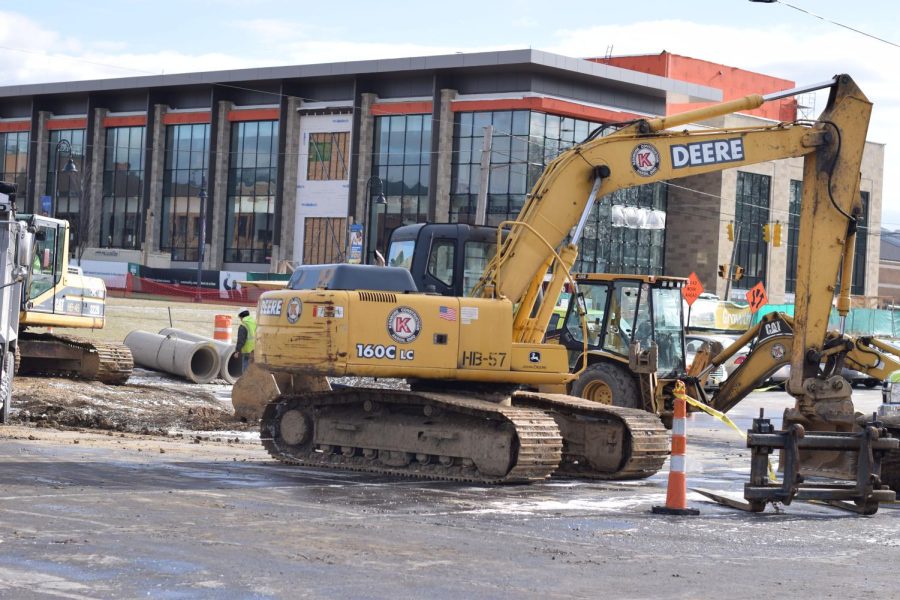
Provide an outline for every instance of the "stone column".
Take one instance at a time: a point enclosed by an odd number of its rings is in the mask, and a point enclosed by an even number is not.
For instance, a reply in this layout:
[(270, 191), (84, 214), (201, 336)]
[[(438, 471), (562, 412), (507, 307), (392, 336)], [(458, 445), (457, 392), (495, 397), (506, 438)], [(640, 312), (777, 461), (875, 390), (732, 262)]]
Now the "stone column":
[(359, 152), (356, 158), (358, 166), (357, 176), (356, 195), (355, 201), (350, 203), (355, 222), (362, 223), (368, 228), (368, 217), (365, 213), (366, 209), (366, 203), (369, 193), (368, 179), (372, 174), (372, 158), (374, 139), (374, 117), (371, 112), (372, 106), (378, 99), (377, 95), (370, 93), (362, 93), (360, 107)]
[(283, 181), (282, 189), (281, 216), (280, 222), (281, 230), (280, 234), (281, 244), (273, 247), (271, 270), (276, 270), (280, 260), (292, 260), (294, 256), (294, 233), (297, 208), (298, 163), (301, 151), (300, 147), (301, 135), (299, 110), (301, 105), (301, 99), (296, 97), (288, 97), (287, 102), (287, 111), (285, 119), (279, 126), (279, 136), (284, 136), (285, 143), (284, 148), (285, 155), (283, 173), (279, 174)]
[(866, 142), (861, 169), (862, 173), (860, 185), (862, 191), (869, 192), (869, 203), (867, 219), (867, 228), (864, 234), (868, 236), (866, 243), (866, 252), (864, 290), (867, 297), (877, 296), (879, 291), (880, 235), (882, 219), (883, 198), (884, 155), (885, 145), (876, 143)]
[(148, 202), (149, 209), (146, 216), (145, 263), (151, 266), (157, 266), (168, 267), (168, 261), (164, 261), (158, 256), (151, 260), (150, 254), (160, 254), (160, 241), (162, 218), (162, 201), (166, 143), (166, 126), (163, 122), (163, 117), (169, 109), (167, 105), (158, 104), (153, 106), (154, 116), (154, 127), (145, 133), (151, 141), (151, 151), (150, 156), (145, 157), (145, 162), (151, 165), (151, 177)]
[(457, 95), (457, 91), (450, 89), (442, 89), (440, 96), (440, 106), (434, 112), (438, 121), (438, 127), (434, 128), (439, 135), (437, 156), (432, 158), (432, 168), (437, 170), (434, 213), (436, 222), (445, 222), (449, 221), (453, 147), (454, 115), (451, 109), (451, 104)]
[(96, 108), (94, 114), (93, 139), (89, 141), (93, 146), (93, 150), (91, 164), (84, 166), (85, 171), (82, 175), (82, 190), (83, 196), (80, 211), (88, 211), (82, 213), (81, 222), (84, 226), (81, 232), (81, 242), (83, 247), (105, 247), (105, 241), (100, 239), (102, 219), (103, 176), (106, 141), (106, 132), (103, 122), (109, 111), (103, 108)]
[[(731, 243), (727, 239), (725, 224), (721, 223), (721, 211), (725, 210), (720, 204), (718, 196), (723, 186), (721, 173), (710, 173), (674, 180), (675, 185), (667, 187), (667, 207), (665, 241), (664, 274), (672, 276), (687, 277), (692, 271), (696, 273), (707, 292), (716, 293), (719, 282), (716, 269), (721, 262), (720, 255), (730, 253)], [(690, 218), (693, 214), (704, 215), (702, 219)]]
[(205, 254), (204, 269), (222, 269), (225, 245), (229, 243), (230, 232), (226, 230), (226, 220), (229, 201), (227, 188), (230, 157), (231, 124), (228, 120), (228, 112), (233, 109), (233, 103), (228, 101), (220, 101), (215, 108), (218, 112), (218, 128), (216, 132), (217, 148), (214, 164), (210, 166), (210, 176), (212, 181), (208, 183), (208, 192), (207, 202), (218, 200), (217, 204), (213, 207), (212, 222), (208, 224), (212, 243), (206, 245)]
[[(36, 153), (35, 170), (33, 177), (34, 186), (29, 195), (33, 202), (32, 206), (35, 213), (39, 213), (40, 201), (41, 196), (46, 195), (47, 175), (50, 153), (54, 150), (49, 148), (49, 132), (47, 128), (47, 122), (52, 117), (52, 113), (41, 110), (38, 114), (37, 138), (31, 141), (31, 150)], [(32, 208), (18, 204), (18, 210), (25, 211)], [(22, 192), (21, 196), (26, 195)]]

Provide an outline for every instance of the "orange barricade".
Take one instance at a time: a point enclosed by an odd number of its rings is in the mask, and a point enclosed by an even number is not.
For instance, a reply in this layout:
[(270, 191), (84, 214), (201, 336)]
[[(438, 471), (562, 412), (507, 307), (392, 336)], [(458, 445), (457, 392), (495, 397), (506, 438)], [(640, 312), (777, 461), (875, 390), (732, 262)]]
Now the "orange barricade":
[(215, 315), (214, 322), (214, 339), (220, 341), (231, 343), (232, 339), (232, 317), (229, 315)]

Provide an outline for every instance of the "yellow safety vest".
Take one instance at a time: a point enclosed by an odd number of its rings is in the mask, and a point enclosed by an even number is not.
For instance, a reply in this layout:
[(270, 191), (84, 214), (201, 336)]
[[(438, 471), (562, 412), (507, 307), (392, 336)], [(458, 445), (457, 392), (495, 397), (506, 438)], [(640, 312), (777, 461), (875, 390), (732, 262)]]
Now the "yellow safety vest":
[(241, 319), (241, 322), (245, 327), (247, 331), (247, 338), (241, 349), (241, 353), (246, 354), (252, 353), (255, 347), (255, 341), (257, 324), (253, 316), (250, 315)]

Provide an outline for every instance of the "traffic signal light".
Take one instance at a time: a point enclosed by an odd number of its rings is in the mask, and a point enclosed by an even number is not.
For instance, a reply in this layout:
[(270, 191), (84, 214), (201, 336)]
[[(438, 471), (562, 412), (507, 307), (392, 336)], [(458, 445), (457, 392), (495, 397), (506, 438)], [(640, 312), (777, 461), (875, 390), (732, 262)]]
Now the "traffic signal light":
[(764, 224), (763, 225), (763, 240), (768, 243), (769, 242), (771, 238), (770, 231), (770, 226), (768, 223)]
[(728, 222), (730, 223), (727, 223), (727, 237), (729, 241), (734, 241), (734, 226), (732, 222)]
[(773, 229), (773, 247), (780, 247), (781, 243), (782, 228), (782, 224), (779, 222), (775, 222)]
[(722, 278), (726, 278), (727, 276), (727, 265), (725, 264), (720, 264), (718, 267), (718, 276)]
[(742, 277), (744, 273), (744, 269), (741, 265), (736, 265), (734, 268), (733, 280), (735, 281), (739, 281)]

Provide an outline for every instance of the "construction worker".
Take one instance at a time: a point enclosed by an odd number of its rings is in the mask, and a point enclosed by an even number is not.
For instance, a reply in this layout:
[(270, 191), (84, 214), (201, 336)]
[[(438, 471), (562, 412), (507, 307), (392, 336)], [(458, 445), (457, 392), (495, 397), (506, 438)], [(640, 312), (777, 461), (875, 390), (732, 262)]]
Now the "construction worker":
[(253, 351), (255, 347), (256, 331), (257, 325), (255, 319), (247, 308), (241, 310), (238, 314), (241, 324), (238, 330), (236, 349), (235, 353), (241, 355), (242, 363), (242, 373), (247, 370), (252, 359)]

